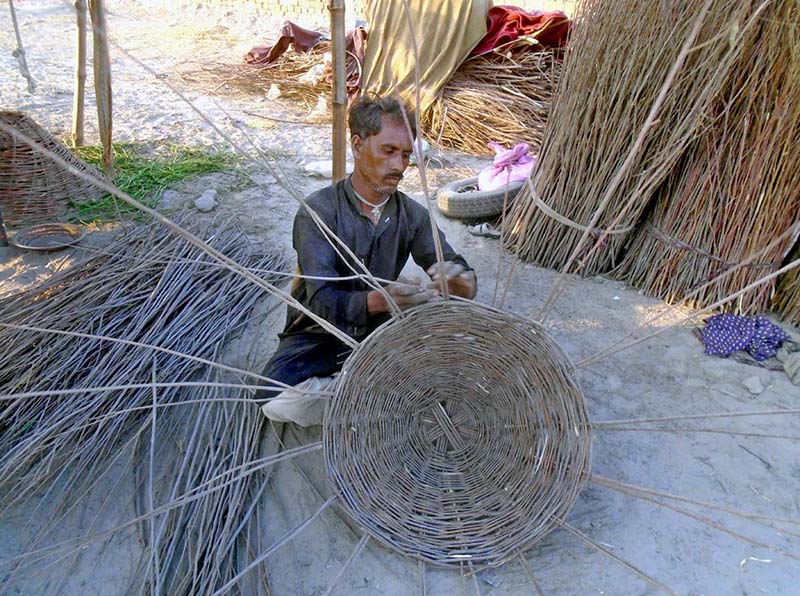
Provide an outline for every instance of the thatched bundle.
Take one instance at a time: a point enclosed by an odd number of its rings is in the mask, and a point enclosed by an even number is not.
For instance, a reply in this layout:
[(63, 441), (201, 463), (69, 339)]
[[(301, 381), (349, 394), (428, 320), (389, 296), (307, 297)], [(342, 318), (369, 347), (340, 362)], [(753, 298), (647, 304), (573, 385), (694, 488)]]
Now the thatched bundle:
[[(772, 3), (743, 42), (742, 52), (716, 104), (709, 124), (657, 194), (657, 203), (630, 247), (617, 276), (667, 301), (675, 301), (741, 263), (746, 263), (719, 281), (697, 292), (693, 299), (700, 306), (709, 305), (779, 268), (795, 240), (790, 233), (767, 250), (763, 250), (781, 233), (789, 229), (800, 217), (800, 33), (800, 4), (784, 1)], [(761, 312), (769, 308), (775, 289), (775, 282), (765, 284), (740, 297), (733, 308), (742, 313)]]
[(429, 138), (438, 140), (442, 146), (474, 154), (486, 154), (491, 152), (487, 145), (491, 140), (509, 147), (524, 141), (530, 144), (534, 152), (538, 150), (561, 69), (562, 49), (547, 49), (536, 51), (524, 38), (486, 54), (470, 58), (463, 63), (444, 87), (440, 96), (423, 118), (422, 123)]
[[(653, 196), (705, 123), (707, 112), (727, 80), (728, 71), (742, 51), (740, 40), (750, 34), (750, 19), (759, 3), (752, 0), (685, 0), (651, 3), (634, 0), (586, 0), (579, 7), (557, 94), (545, 132), (539, 159), (532, 180), (535, 191), (526, 190), (517, 197), (504, 236), (505, 245), (524, 259), (558, 269), (582, 255), (584, 273), (604, 272), (616, 264), (623, 246)], [(585, 253), (591, 242), (580, 242), (583, 236), (599, 239), (607, 229), (609, 234), (591, 256)]]

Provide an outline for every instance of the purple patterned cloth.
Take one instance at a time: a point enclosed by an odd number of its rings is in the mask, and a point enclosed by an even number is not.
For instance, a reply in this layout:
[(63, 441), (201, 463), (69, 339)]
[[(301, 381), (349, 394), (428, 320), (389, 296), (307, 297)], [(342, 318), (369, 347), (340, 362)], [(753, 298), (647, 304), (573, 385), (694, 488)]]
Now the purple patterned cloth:
[(760, 315), (752, 317), (724, 313), (709, 318), (702, 332), (703, 341), (706, 354), (727, 357), (736, 352), (742, 350), (747, 351), (756, 361), (762, 361), (775, 356), (782, 342), (790, 338), (788, 334), (778, 326), (772, 323), (766, 316)]

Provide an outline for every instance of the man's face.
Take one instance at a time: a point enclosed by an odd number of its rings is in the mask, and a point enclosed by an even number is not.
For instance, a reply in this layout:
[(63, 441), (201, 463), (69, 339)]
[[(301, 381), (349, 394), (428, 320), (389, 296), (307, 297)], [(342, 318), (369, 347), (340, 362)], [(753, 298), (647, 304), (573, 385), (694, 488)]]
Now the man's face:
[(382, 119), (382, 127), (380, 132), (363, 139), (355, 135), (352, 140), (352, 147), (354, 159), (354, 167), (373, 191), (385, 197), (395, 191), (409, 163), (409, 158), (413, 150), (412, 141), (405, 123), (384, 115)]

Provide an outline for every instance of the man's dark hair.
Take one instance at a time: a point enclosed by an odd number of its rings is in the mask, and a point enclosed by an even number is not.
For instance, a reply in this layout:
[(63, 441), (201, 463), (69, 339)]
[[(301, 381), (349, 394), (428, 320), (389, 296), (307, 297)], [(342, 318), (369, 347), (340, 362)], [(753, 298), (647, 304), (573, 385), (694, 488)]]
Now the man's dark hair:
[(355, 101), (350, 108), (348, 122), (351, 136), (356, 135), (363, 139), (380, 132), (382, 125), (382, 116), (388, 116), (400, 124), (405, 127), (404, 111), (406, 112), (413, 138), (416, 138), (416, 128), (414, 112), (395, 98), (389, 97), (382, 98), (363, 96)]

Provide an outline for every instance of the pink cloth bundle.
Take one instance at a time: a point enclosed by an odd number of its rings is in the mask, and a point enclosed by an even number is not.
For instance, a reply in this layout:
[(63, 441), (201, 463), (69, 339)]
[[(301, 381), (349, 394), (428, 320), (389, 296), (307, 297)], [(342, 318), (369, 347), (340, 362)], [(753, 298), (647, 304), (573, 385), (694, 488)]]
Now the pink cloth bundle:
[(520, 143), (512, 149), (507, 149), (494, 141), (487, 145), (496, 152), (493, 164), (480, 172), (478, 176), (478, 190), (483, 191), (489, 191), (501, 188), (511, 183), (525, 180), (529, 177), (537, 158), (528, 154), (530, 147), (527, 143)]

